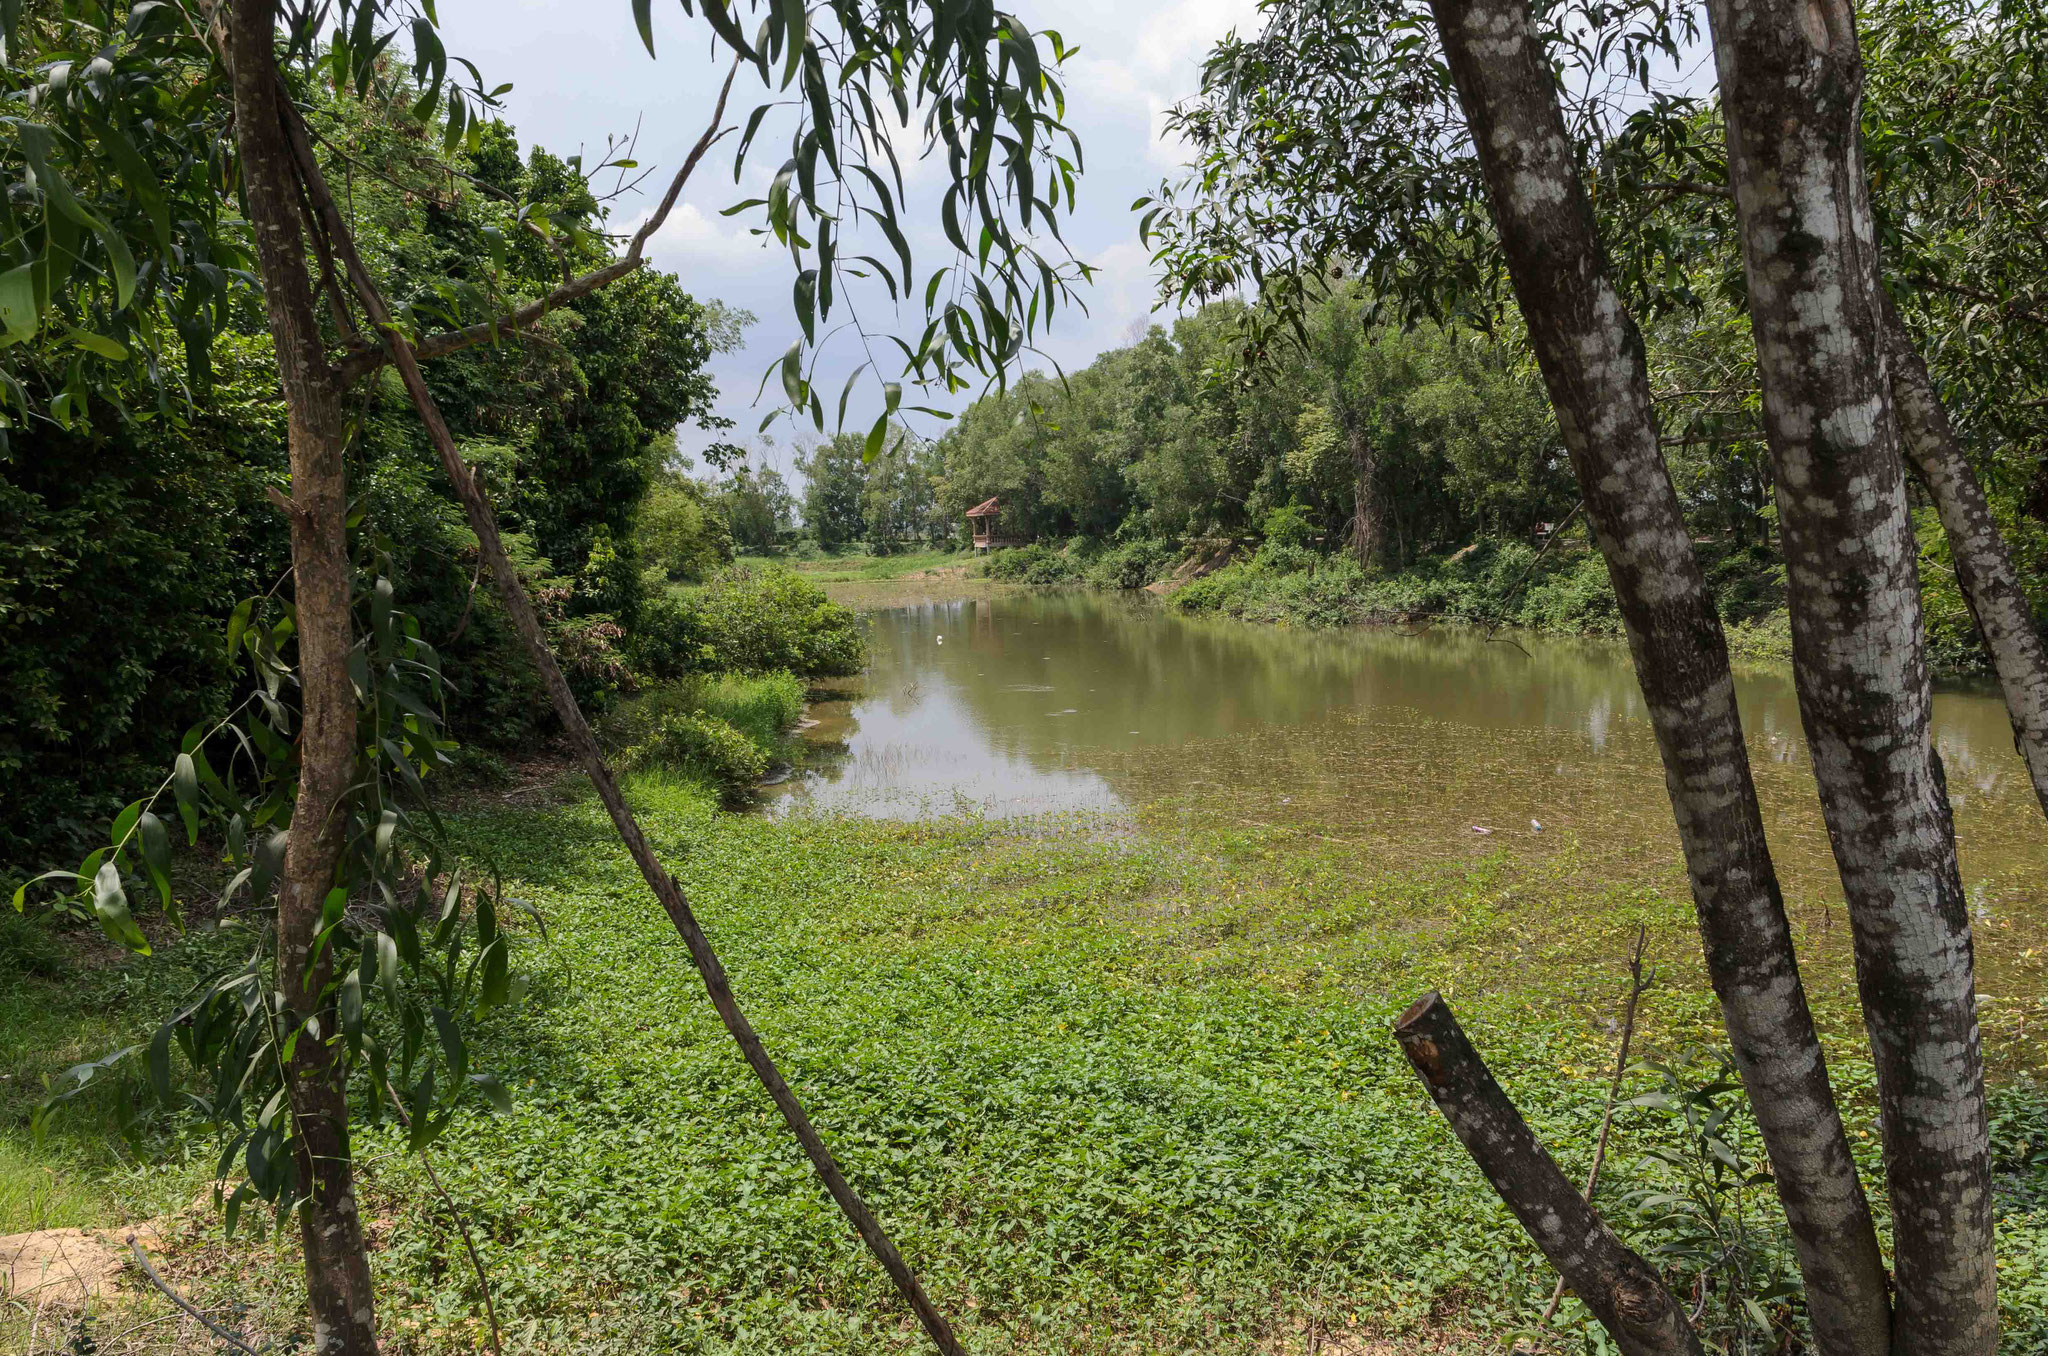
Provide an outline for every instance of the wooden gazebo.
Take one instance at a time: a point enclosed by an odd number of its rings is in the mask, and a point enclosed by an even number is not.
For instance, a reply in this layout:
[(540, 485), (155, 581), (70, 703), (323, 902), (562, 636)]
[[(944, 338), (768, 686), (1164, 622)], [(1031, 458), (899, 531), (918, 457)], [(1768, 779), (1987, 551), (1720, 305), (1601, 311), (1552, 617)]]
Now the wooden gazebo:
[(974, 549), (985, 551), (997, 546), (1008, 545), (1007, 541), (1000, 533), (1000, 508), (999, 497), (992, 497), (966, 511), (972, 531)]

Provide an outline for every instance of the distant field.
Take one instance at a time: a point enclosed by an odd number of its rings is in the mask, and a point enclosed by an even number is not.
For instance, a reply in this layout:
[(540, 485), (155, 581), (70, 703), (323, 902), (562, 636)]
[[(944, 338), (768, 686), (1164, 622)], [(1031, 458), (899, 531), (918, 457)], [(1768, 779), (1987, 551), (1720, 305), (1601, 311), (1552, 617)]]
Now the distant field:
[(804, 560), (787, 557), (742, 556), (738, 563), (762, 566), (775, 565), (791, 569), (818, 583), (881, 581), (897, 579), (931, 570), (963, 568), (975, 559), (975, 552), (968, 551), (931, 550), (884, 556), (855, 553)]

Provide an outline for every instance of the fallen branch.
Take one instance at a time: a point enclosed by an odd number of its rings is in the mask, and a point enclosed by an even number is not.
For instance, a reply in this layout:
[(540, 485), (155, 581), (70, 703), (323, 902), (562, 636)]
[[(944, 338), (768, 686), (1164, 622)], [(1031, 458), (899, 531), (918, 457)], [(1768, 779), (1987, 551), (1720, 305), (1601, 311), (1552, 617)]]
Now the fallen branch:
[(1683, 1311), (1653, 1268), (1612, 1233), (1542, 1147), (1467, 1038), (1448, 1005), (1433, 991), (1416, 1002), (1395, 1022), (1394, 1035), (1468, 1153), (1553, 1266), (1615, 1338), (1625, 1356), (1703, 1356), (1702, 1348)]
[(237, 1334), (215, 1322), (199, 1309), (181, 1296), (158, 1274), (135, 1236), (131, 1234), (127, 1239), (134, 1257), (148, 1281), (181, 1310), (202, 1324), (219, 1339), (247, 1356), (262, 1356), (262, 1352), (250, 1346)]
[[(861, 1196), (853, 1189), (735, 999), (717, 953), (699, 925), (678, 882), (662, 866), (631, 811), (548, 644), (523, 583), (504, 548), (491, 507), (453, 439), (425, 383), (415, 356), (363, 263), (322, 176), (297, 110), (284, 100), (283, 118), (311, 198), (372, 324), (387, 336), (391, 355), (467, 517), (500, 596), (595, 789), (626, 848), (684, 940), (715, 1009), (810, 1160), (828, 1192), (880, 1262), (943, 1356), (965, 1356), (958, 1340)], [(725, 106), (723, 92), (714, 119), (674, 182), (657, 215), (637, 234), (627, 258), (607, 271), (615, 278), (638, 267), (641, 244), (673, 203), (696, 160), (713, 140)]]

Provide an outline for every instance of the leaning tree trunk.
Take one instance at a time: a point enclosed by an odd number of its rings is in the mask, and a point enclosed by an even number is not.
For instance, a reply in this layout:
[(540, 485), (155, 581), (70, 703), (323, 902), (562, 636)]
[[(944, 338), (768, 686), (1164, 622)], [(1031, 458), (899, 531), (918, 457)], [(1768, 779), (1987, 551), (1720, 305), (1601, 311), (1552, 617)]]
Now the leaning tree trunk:
[(1895, 1232), (1895, 1350), (1914, 1353), (1992, 1353), (1997, 1337), (1986, 1114), (1972, 978), (1972, 940), (1942, 768), (1930, 741), (1930, 692), (1911, 527), (1885, 353), (1886, 325), (1859, 127), (1862, 74), (1853, 14), (1847, 0), (1807, 0), (1795, 6), (1709, 0), (1769, 446), (1772, 450), (1793, 632), (1795, 678), (1823, 809), (1849, 908), (1864, 1011), (1874, 1053)]
[(1436, 21), (1482, 168), (1517, 298), (1584, 498), (1586, 516), (1609, 569), (1662, 756), (1703, 936), (1707, 965), (1786, 1209), (1822, 1350), (1873, 1356), (1887, 1348), (1889, 1313), (1882, 1259), (1805, 997), (1746, 753), (1723, 634), (1661, 453), (1641, 337), (1612, 284), (1563, 121), (1558, 90), (1527, 0), (1432, 0)]
[(2044, 813), (2048, 813), (2048, 651), (2036, 627), (2009, 550), (1968, 459), (1957, 438), (1923, 359), (1915, 348), (1889, 295), (1880, 290), (1893, 400), (1907, 455), (1933, 500), (1947, 536), (1958, 580), (1989, 654), (2004, 695), (2019, 750)]
[[(278, 907), (278, 980), (295, 1021), (318, 1017), (321, 1032), (338, 1029), (324, 995), (331, 977), (331, 949), (307, 966), (344, 845), (347, 816), (343, 805), (357, 765), (356, 700), (346, 662), (352, 645), (352, 570), (346, 542), (345, 436), (341, 392), (326, 363), (299, 226), (295, 163), (280, 120), (275, 69), (276, 0), (238, 0), (226, 22), (242, 180), (287, 407), (291, 494), (289, 511), (301, 696), (300, 785), (288, 837)], [(294, 1126), (305, 1272), (316, 1356), (364, 1356), (377, 1350), (372, 1285), (352, 1177), (347, 1101), (339, 1064), (325, 1040), (301, 1038), (285, 1071)]]
[[(884, 1268), (942, 1356), (965, 1356), (959, 1340), (866, 1202), (852, 1186), (737, 1002), (722, 964), (674, 876), (661, 865), (625, 798), (557, 661), (498, 530), (495, 515), (445, 423), (420, 371), (415, 350), (402, 332), (364, 264), (320, 170), (295, 108), (278, 107), (310, 208), (348, 276), (369, 319), (388, 344), (391, 358), (465, 511), (499, 595), (620, 838), (682, 937), (718, 1014), (844, 1216)], [(715, 140), (726, 104), (722, 91), (710, 127), (689, 156), (655, 216), (635, 236), (625, 258), (562, 289), (590, 291), (641, 266), (641, 247), (675, 200), (697, 161)]]

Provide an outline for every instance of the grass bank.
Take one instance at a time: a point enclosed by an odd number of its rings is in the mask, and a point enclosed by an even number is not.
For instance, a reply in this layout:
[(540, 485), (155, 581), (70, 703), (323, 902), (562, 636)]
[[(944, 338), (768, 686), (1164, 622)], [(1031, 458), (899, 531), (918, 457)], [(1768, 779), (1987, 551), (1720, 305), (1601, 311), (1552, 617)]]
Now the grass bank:
[[(1306, 523), (1291, 509), (1269, 515), (1265, 539), (1254, 547), (1240, 544), (1235, 561), (1171, 593), (1174, 608), (1270, 624), (1316, 627), (1411, 624), (1426, 620), (1576, 635), (1620, 636), (1622, 625), (1604, 563), (1577, 528), (1544, 552), (1524, 542), (1483, 539), (1460, 551), (1424, 557), (1400, 569), (1365, 569), (1346, 555), (1327, 555), (1309, 544)], [(1751, 662), (1790, 663), (1791, 643), (1782, 561), (1766, 546), (1700, 540), (1694, 546), (1735, 657)], [(1039, 543), (994, 553), (981, 569), (994, 578), (1035, 585), (1083, 585), (1106, 590), (1132, 590), (1167, 578), (1185, 556), (1213, 552), (1219, 544), (1142, 540), (1116, 544), (1076, 537), (1066, 543)], [(1931, 509), (1915, 512), (1930, 665), (1942, 677), (1982, 676), (1989, 663)], [(2048, 619), (2048, 537), (2020, 522), (2006, 525), (2042, 622)]]
[[(1422, 988), (1441, 988), (1567, 1171), (1583, 1172), (1597, 1126), (1622, 955), (1640, 922), (1668, 979), (1648, 1000), (1645, 1047), (1667, 1055), (1716, 1036), (1686, 905), (1676, 891), (1590, 884), (1573, 850), (1401, 871), (1300, 827), (1219, 827), (1169, 814), (1131, 822), (774, 820), (721, 813), (703, 784), (646, 774), (628, 788), (724, 954), (739, 996), (858, 1183), (980, 1353), (1282, 1352), (1338, 1336), (1395, 1338), (1402, 1349), (1494, 1351), (1546, 1301), (1552, 1278), (1442, 1125), (1386, 1033), (1393, 1014)], [(434, 1154), (482, 1249), (511, 1351), (909, 1353), (923, 1341), (833, 1210), (710, 1010), (684, 952), (591, 801), (571, 788), (560, 797), (473, 806), (458, 822), (468, 850), (497, 862), (549, 931), (523, 934), (519, 960), (539, 980), (525, 1008), (492, 1016), (474, 1035), (475, 1058), (515, 1087), (511, 1114), (463, 1122)], [(129, 1040), (217, 950), (247, 943), (231, 934), (164, 948), (155, 958), (0, 976), (1, 1229), (139, 1218), (191, 1200), (210, 1174), (212, 1153), (144, 1122), (131, 1145), (110, 1131), (117, 1107), (93, 1103), (37, 1146), (21, 1125), (42, 1073)], [(482, 1307), (449, 1216), (390, 1130), (365, 1127), (358, 1146), (391, 1351), (433, 1353), (479, 1349)], [(2048, 1134), (2036, 1101), (2006, 1101), (2003, 1277), (2015, 1334), (2048, 1333), (2048, 1171), (2028, 1160)], [(251, 1326), (288, 1336), (296, 1291), (290, 1246), (221, 1241), (202, 1210), (170, 1262), (207, 1303), (251, 1305)], [(1844, 952), (1814, 928), (1812, 972), (1867, 1169), (1877, 1165)], [(1676, 1139), (1658, 1112), (1622, 1112), (1602, 1203), (1641, 1246), (1685, 1241), (1649, 1225), (1630, 1193), (1673, 1183), (1640, 1152)], [(1784, 1266), (1761, 1190), (1750, 1192), (1748, 1247), (1763, 1268)], [(20, 1205), (28, 1179), (43, 1183), (42, 1205)]]
[(807, 581), (819, 584), (888, 581), (931, 572), (963, 570), (974, 562), (977, 552), (944, 549), (905, 552), (883, 556), (859, 552), (805, 556), (791, 555), (776, 557), (742, 557), (738, 564), (759, 567), (773, 565), (793, 570)]

